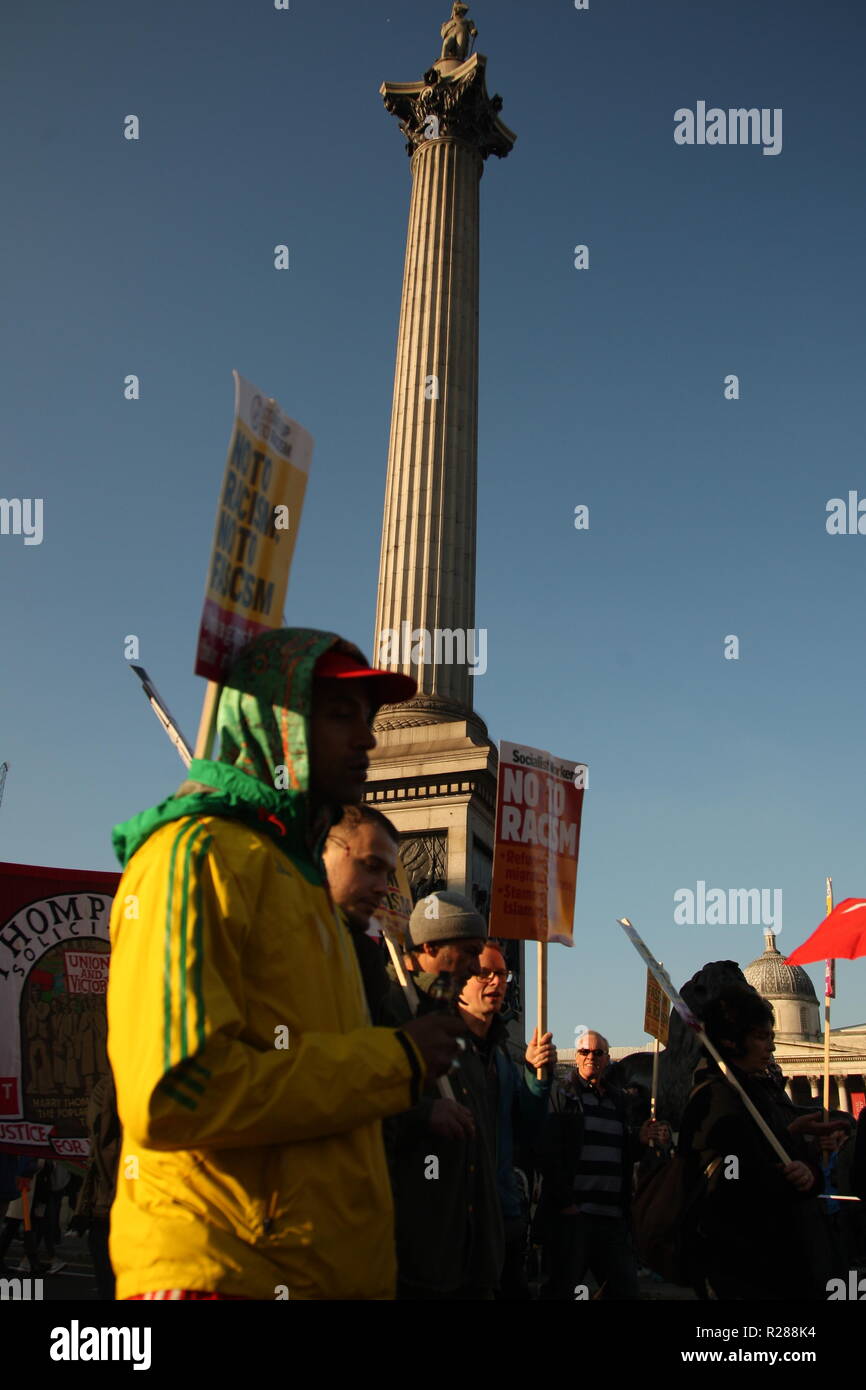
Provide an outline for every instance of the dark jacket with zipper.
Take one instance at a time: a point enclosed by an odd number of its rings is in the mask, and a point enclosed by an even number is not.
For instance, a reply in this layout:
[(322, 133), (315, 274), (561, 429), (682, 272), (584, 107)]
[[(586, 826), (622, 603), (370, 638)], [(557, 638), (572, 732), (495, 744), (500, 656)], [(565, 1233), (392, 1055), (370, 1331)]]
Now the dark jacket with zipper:
[[(504, 1255), (503, 1225), (496, 1179), (496, 1118), (491, 1108), (485, 1066), (467, 1033), (467, 1051), (461, 1054), (459, 1068), (448, 1074), (456, 1101), (471, 1111), (475, 1122), (474, 1138), (443, 1139), (430, 1131), (430, 1116), (434, 1102), (441, 1097), (435, 1082), (427, 1086), (419, 1104), (383, 1124), (394, 1197), (398, 1280), (402, 1290), (446, 1294), (468, 1289), (491, 1290), (498, 1286)], [(384, 1001), (382, 1022), (399, 1027), (411, 1019), (411, 1011), (390, 965), (391, 988)], [(410, 975), (419, 997), (419, 1016), (443, 1007), (429, 994), (438, 977), (425, 972)]]
[[(574, 1180), (580, 1164), (584, 1141), (584, 1117), (581, 1086), (575, 1083), (572, 1075), (569, 1082), (555, 1086), (538, 1151), (538, 1164), (543, 1176), (542, 1196), (537, 1221), (540, 1229), (575, 1201)], [(613, 1100), (617, 1115), (623, 1126), (623, 1156), (620, 1204), (624, 1214), (628, 1215), (631, 1201), (633, 1168), (642, 1153), (636, 1130), (628, 1125), (625, 1099), (619, 1091), (611, 1087), (605, 1087), (602, 1080), (602, 1095)]]

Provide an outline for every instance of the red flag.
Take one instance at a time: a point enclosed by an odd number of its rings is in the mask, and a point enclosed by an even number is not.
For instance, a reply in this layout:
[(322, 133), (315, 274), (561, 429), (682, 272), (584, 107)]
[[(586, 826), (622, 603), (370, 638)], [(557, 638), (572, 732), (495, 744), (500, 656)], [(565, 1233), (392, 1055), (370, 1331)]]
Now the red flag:
[(866, 955), (866, 899), (847, 898), (836, 906), (806, 941), (787, 958), (786, 964), (801, 965), (829, 959), (853, 959)]

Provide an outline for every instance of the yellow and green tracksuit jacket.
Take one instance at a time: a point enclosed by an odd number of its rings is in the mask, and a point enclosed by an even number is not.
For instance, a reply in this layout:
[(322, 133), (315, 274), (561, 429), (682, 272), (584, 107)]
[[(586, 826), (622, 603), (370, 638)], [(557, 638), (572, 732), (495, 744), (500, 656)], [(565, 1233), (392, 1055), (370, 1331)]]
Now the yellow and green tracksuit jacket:
[(111, 923), (112, 952), (108, 990), (109, 1056), (116, 1084), (123, 1143), (111, 1220), (110, 1253), (119, 1297), (181, 1287), (263, 1299), (389, 1299), (395, 1284), (393, 1208), (379, 1121), (416, 1103), (425, 1074), (420, 1053), (400, 1030), (371, 1027), (351, 937), (330, 899), (320, 861), (302, 852), (293, 828), (272, 815), (276, 797), (288, 821), (291, 800), (234, 766), (196, 759), (178, 795), (115, 830), (115, 845), (126, 866), (114, 902)]

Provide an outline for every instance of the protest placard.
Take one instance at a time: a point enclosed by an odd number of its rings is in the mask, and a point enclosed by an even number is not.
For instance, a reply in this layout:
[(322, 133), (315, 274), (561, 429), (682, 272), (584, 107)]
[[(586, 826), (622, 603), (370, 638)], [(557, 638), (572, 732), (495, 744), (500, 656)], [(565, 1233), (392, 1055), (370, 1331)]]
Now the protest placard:
[(644, 1030), (665, 1046), (668, 1042), (670, 1006), (666, 995), (650, 970), (647, 970)]
[(280, 626), (313, 449), (313, 439), (304, 428), (286, 416), (274, 398), (266, 398), (235, 371), (235, 419), (217, 511), (196, 659), (195, 672), (213, 682), (221, 681), (238, 652), (258, 633)]
[(413, 908), (412, 893), (404, 865), (398, 855), (396, 867), (389, 875), (387, 891), (370, 922), (371, 931), (380, 932), (397, 947), (400, 952), (404, 953), (410, 949), (408, 922)]
[(500, 746), (490, 924), (490, 936), (573, 944), (572, 933), (581, 817), (587, 767), (528, 746), (502, 741)]

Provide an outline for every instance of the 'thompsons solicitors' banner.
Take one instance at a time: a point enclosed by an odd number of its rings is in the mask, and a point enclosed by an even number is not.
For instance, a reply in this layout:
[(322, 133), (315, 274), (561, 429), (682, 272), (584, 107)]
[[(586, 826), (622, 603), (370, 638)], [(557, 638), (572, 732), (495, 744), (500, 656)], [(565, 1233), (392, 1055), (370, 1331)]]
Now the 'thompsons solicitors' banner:
[(313, 451), (311, 434), (284, 414), (274, 398), (266, 398), (235, 371), (235, 420), (218, 508), (194, 672), (211, 680), (220, 681), (232, 663), (234, 656), (258, 633), (281, 626), (288, 581)]
[(0, 863), (0, 1150), (84, 1162), (89, 1152), (85, 1121), (89, 1096), (97, 1080), (108, 1070), (106, 1047), (106, 989), (108, 972), (110, 908), (121, 875)]
[(572, 935), (581, 816), (587, 769), (584, 765), (554, 757), (545, 751), (504, 741), (499, 745), (496, 826), (489, 932), (494, 937), (547, 941), (573, 945)]

